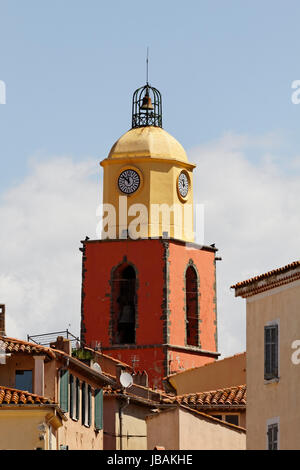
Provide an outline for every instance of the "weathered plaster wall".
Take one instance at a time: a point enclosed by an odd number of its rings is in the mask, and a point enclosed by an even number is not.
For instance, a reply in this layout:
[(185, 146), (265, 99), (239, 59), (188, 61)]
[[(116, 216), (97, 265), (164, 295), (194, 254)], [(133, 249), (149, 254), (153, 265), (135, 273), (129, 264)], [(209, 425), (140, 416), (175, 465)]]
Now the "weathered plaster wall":
[[(293, 340), (300, 340), (300, 317), (299, 313), (300, 293), (300, 281), (267, 291), (254, 297), (250, 297), (247, 301), (247, 430), (247, 449), (266, 449), (266, 421), (275, 417), (280, 417), (279, 434), (279, 443), (280, 449), (299, 449), (300, 435), (299, 423), (300, 419), (300, 365), (293, 364), (291, 357), (295, 350), (291, 347)], [(264, 381), (264, 325), (275, 320), (279, 320), (279, 381), (270, 383)]]

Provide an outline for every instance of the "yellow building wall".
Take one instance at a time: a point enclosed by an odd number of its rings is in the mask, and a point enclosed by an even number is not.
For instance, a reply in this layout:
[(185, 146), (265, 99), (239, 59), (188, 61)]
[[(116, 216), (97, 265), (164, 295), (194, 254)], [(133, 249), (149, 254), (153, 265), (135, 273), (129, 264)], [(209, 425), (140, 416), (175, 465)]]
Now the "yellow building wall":
[(52, 410), (43, 408), (42, 410), (32, 409), (28, 408), (28, 409), (14, 409), (8, 410), (0, 407), (0, 450), (33, 450), (39, 447), (48, 450), (49, 436), (49, 428), (46, 424), (45, 440), (40, 440), (39, 436), (43, 434), (38, 428), (41, 425), (46, 422), (46, 415)]
[[(69, 450), (103, 450), (103, 430), (97, 431), (95, 429), (95, 425), (94, 421), (95, 415), (95, 411), (94, 388), (98, 388), (97, 384), (92, 384), (91, 411), (91, 425), (89, 426), (82, 424), (82, 396), (81, 385), (80, 385), (79, 402), (79, 419), (73, 418), (70, 417), (70, 410), (64, 414), (68, 419), (67, 421), (63, 421), (63, 425), (58, 430), (58, 437), (60, 445), (68, 445)], [(78, 378), (81, 384), (84, 380), (88, 385), (89, 383), (84, 375), (80, 374), (76, 371), (74, 372), (70, 367), (69, 373), (73, 375), (75, 379)], [(51, 377), (51, 370), (49, 369), (49, 379), (50, 384), (54, 382), (54, 377)], [(56, 400), (59, 404), (59, 387), (58, 385)], [(69, 401), (70, 399), (70, 388), (69, 390)], [(57, 382), (57, 374), (56, 376), (56, 384)]]
[[(292, 342), (300, 338), (300, 316), (299, 312), (300, 298), (300, 285), (298, 281), (282, 287), (274, 289), (247, 299), (247, 449), (266, 449), (267, 420), (276, 417), (280, 417), (279, 432), (279, 443), (280, 449), (300, 449), (300, 365), (293, 364), (291, 357), (294, 351), (291, 347)], [(264, 326), (269, 322), (279, 319), (279, 382), (265, 383), (264, 376)]]
[(206, 450), (246, 450), (246, 433), (236, 428), (227, 426), (211, 421), (200, 419), (195, 415), (183, 409), (179, 409), (180, 437), (179, 435), (180, 450), (189, 450), (193, 449)]
[(195, 393), (203, 391), (209, 391), (234, 386), (246, 384), (246, 353), (242, 353), (229, 357), (222, 360), (218, 360), (200, 367), (187, 370), (169, 377), (169, 381), (176, 390), (178, 395), (181, 395), (189, 393)]
[(167, 450), (245, 450), (246, 446), (246, 439), (245, 432), (234, 426), (228, 426), (218, 423), (218, 421), (211, 421), (181, 408), (174, 409), (155, 414), (147, 418), (148, 450), (154, 449), (155, 446), (162, 446)]
[[(122, 450), (147, 450), (147, 428), (145, 418), (145, 416), (149, 414), (149, 407), (144, 406), (140, 406), (134, 403), (130, 403), (122, 412)], [(115, 418), (116, 422), (115, 426), (116, 434), (119, 435), (120, 433), (120, 421), (119, 417), (118, 406), (117, 408)], [(121, 448), (119, 438), (116, 441), (116, 449), (120, 450)]]
[(174, 408), (176, 409), (166, 411), (159, 413), (154, 414), (146, 418), (147, 430), (147, 440), (148, 450), (153, 450), (155, 446), (161, 446), (168, 450), (180, 450), (179, 437), (179, 413), (178, 408)]
[(81, 418), (78, 422), (69, 417), (67, 421), (63, 422), (63, 426), (58, 429), (58, 439), (60, 445), (68, 445), (69, 450), (103, 450), (103, 430), (99, 431), (95, 431), (94, 424), (94, 400), (92, 400), (92, 425), (89, 427), (81, 424)]
[[(172, 214), (171, 220), (169, 237), (178, 238), (187, 241), (194, 241), (193, 224), (193, 183), (192, 166), (182, 162), (170, 161), (161, 159), (134, 157), (111, 160), (106, 160), (102, 162), (104, 169), (103, 192), (103, 204), (112, 204), (116, 210), (116, 239), (121, 236), (124, 226), (119, 224), (119, 196), (126, 197), (128, 210), (134, 204), (142, 204), (148, 209), (148, 223), (143, 224), (142, 233), (142, 237), (163, 236), (162, 220), (158, 227), (154, 225), (151, 216), (151, 208), (152, 204), (166, 204), (171, 208), (175, 203), (181, 208), (183, 221), (185, 221), (187, 236), (183, 232), (181, 237), (177, 236), (178, 232), (178, 228), (174, 227), (174, 219)], [(118, 177), (122, 170), (129, 167), (136, 168), (142, 173), (142, 179), (141, 188), (131, 195), (127, 197), (118, 189)], [(182, 202), (178, 196), (177, 191), (177, 178), (183, 169), (188, 173), (191, 184), (190, 188), (186, 201)], [(129, 216), (127, 219), (128, 226), (139, 214), (135, 216)], [(184, 212), (185, 205), (192, 205), (191, 210)]]

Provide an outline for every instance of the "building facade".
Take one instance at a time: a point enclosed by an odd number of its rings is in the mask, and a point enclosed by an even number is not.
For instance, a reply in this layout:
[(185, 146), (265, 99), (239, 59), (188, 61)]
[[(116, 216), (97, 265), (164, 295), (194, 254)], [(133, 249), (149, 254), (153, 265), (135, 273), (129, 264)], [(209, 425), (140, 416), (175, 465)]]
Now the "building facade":
[[(51, 348), (5, 336), (1, 336), (0, 391), (0, 434), (6, 436), (6, 440), (0, 440), (0, 447), (11, 450), (15, 449), (70, 450), (82, 449), (99, 450), (103, 449), (103, 387), (107, 385), (116, 385), (115, 380), (103, 374), (73, 357), (70, 353), (63, 350), (69, 344), (61, 339), (57, 341), (56, 348)], [(22, 424), (24, 432), (19, 432), (18, 423)]]
[(300, 448), (300, 396), (298, 392), (300, 387), (300, 317), (299, 313), (300, 299), (300, 261), (288, 265), (255, 277), (232, 286), (235, 290), (235, 295), (246, 298), (247, 364), (247, 449), (270, 450), (279, 449), (283, 450)]

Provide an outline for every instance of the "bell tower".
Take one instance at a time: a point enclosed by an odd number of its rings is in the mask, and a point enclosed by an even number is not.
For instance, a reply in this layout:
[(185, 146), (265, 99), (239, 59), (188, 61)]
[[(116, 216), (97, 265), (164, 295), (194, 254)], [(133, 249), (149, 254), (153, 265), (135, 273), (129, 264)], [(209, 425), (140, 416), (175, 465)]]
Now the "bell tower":
[(162, 101), (160, 91), (147, 84), (134, 92), (132, 102), (132, 128), (117, 140), (106, 157), (101, 163), (104, 172), (103, 185), (103, 228), (101, 240), (83, 240), (81, 336), (82, 341), (91, 346), (100, 342), (102, 351), (130, 364), (134, 363), (136, 370), (146, 370), (150, 386), (161, 387), (163, 377), (183, 369), (202, 365), (218, 358), (217, 339), (215, 246), (199, 246), (194, 243), (193, 212), (193, 172), (195, 165), (189, 163), (186, 153), (179, 142), (162, 128)]
[(180, 143), (162, 128), (162, 105), (161, 94), (157, 89), (147, 84), (134, 92), (132, 103), (132, 128), (117, 140), (106, 159), (101, 162), (104, 172), (104, 180), (103, 199), (105, 215), (102, 238), (123, 238), (128, 230), (132, 239), (142, 238), (169, 237), (187, 241), (194, 241), (193, 222), (193, 172), (195, 165), (189, 163), (186, 153)]

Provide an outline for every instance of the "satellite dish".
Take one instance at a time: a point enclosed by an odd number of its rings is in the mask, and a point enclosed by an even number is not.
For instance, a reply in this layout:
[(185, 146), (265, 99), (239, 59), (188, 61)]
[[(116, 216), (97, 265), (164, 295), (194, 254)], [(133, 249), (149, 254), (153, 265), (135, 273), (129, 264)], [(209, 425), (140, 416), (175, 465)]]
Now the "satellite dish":
[(122, 372), (120, 376), (120, 382), (121, 384), (124, 388), (128, 388), (133, 385), (133, 380), (132, 376), (128, 373), (126, 372)]
[(92, 367), (96, 372), (101, 373), (102, 371), (101, 366), (96, 362), (95, 361), (92, 365)]

